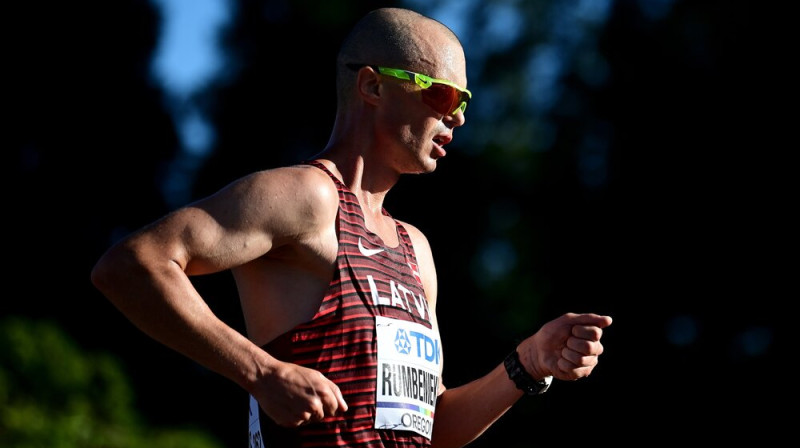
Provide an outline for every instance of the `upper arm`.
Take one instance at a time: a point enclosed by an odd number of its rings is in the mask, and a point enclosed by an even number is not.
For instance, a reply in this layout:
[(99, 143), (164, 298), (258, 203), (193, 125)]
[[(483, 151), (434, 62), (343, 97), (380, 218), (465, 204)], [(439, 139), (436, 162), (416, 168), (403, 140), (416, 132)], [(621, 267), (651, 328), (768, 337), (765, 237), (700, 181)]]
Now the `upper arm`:
[(174, 261), (188, 274), (195, 275), (217, 272), (244, 264), (265, 254), (276, 247), (291, 243), (304, 235), (319, 231), (325, 223), (333, 222), (330, 216), (336, 209), (325, 206), (336, 193), (331, 182), (321, 182), (318, 173), (303, 167), (287, 167), (253, 173), (233, 182), (212, 195), (176, 210), (147, 227), (131, 238), (129, 243), (140, 250), (151, 251)]
[[(436, 308), (438, 292), (438, 284), (435, 266), (431, 249), (427, 237), (416, 227), (407, 223), (403, 222), (403, 225), (409, 233), (413, 244), (419, 270), (429, 307), (433, 327), (438, 331), (438, 320), (436, 312)], [(439, 384), (438, 394), (443, 393), (446, 389), (443, 380)]]
[(427, 238), (419, 229), (412, 225), (402, 221), (403, 226), (408, 232), (413, 244), (419, 270), (426, 297), (431, 313), (435, 320), (435, 311), (438, 291), (438, 287), (436, 271), (431, 249)]

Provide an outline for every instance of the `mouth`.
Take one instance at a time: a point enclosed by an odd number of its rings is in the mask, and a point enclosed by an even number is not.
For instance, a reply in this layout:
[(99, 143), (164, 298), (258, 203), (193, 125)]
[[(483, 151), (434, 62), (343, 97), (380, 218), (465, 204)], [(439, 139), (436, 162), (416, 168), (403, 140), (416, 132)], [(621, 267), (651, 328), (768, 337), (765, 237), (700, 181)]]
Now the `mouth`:
[(452, 141), (453, 137), (451, 132), (440, 132), (433, 137), (433, 142), (436, 147), (440, 150), (442, 156), (444, 156), (445, 151), (444, 146), (448, 144)]
[(437, 134), (433, 139), (434, 143), (438, 146), (442, 147), (451, 142), (453, 137), (449, 134)]
[(433, 138), (434, 150), (431, 156), (435, 158), (440, 158), (445, 156), (446, 152), (444, 146), (452, 140), (452, 138), (448, 136), (442, 135), (438, 135)]

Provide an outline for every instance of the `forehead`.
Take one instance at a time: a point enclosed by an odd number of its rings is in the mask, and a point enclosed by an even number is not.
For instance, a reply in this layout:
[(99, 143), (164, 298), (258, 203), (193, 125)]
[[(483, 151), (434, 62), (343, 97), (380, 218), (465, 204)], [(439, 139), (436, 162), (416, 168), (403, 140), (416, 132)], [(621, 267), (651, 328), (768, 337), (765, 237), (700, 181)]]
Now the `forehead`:
[(466, 66), (464, 52), (460, 44), (447, 30), (442, 28), (441, 24), (426, 22), (420, 26), (420, 38), (418, 44), (420, 50), (419, 71), (424, 74), (437, 78), (448, 80), (462, 86), (466, 86)]

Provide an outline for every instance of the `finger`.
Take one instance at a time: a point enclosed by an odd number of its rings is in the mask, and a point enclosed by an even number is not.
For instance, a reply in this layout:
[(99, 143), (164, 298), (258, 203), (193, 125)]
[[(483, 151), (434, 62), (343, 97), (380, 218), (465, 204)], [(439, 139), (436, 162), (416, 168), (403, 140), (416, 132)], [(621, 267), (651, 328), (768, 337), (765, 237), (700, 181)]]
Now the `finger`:
[(324, 395), (325, 403), (325, 411), (326, 415), (335, 415), (343, 413), (347, 410), (347, 405), (338, 386), (334, 383), (330, 381), (328, 393)]
[(564, 348), (563, 353), (570, 351), (577, 353), (580, 355), (588, 355), (592, 354), (592, 342), (585, 339), (575, 337), (571, 337), (567, 339), (565, 350)]
[(591, 313), (575, 314), (577, 313), (568, 313), (567, 315), (573, 325), (578, 325), (595, 326), (601, 328), (605, 328), (612, 324), (612, 318), (608, 316)]
[(596, 326), (582, 325), (573, 325), (571, 332), (572, 336), (583, 339), (593, 341), (598, 341), (601, 339), (603, 332), (602, 328)]
[(595, 341), (574, 337), (567, 338), (566, 347), (567, 348), (583, 355), (592, 355), (596, 356), (602, 354), (604, 349), (602, 343)]
[(312, 417), (312, 412), (302, 412), (298, 417), (293, 420), (285, 422), (282, 426), (289, 427), (298, 427), (307, 424), (311, 421)]
[(311, 398), (309, 412), (307, 412), (308, 416), (307, 420), (310, 422), (315, 421), (321, 421), (325, 416), (325, 412), (326, 406), (324, 403), (322, 398), (318, 396)]
[(590, 375), (596, 363), (592, 365), (582, 366), (577, 365), (569, 361), (565, 358), (560, 358), (557, 364), (560, 371), (560, 373), (557, 377), (563, 380), (574, 380), (585, 377)]
[(595, 366), (598, 362), (598, 355), (587, 354), (580, 351), (576, 351), (569, 348), (564, 348), (561, 352), (561, 358), (569, 363), (574, 367)]
[(339, 387), (334, 384), (334, 391), (338, 404), (338, 409), (339, 413), (343, 413), (347, 411), (348, 410), (348, 406), (343, 396)]

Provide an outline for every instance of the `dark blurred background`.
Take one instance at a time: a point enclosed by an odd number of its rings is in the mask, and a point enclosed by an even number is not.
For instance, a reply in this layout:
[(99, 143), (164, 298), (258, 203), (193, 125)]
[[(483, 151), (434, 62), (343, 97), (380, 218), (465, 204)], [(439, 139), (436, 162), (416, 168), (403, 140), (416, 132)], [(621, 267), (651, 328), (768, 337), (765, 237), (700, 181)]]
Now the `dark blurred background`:
[[(786, 398), (785, 344), (794, 287), (787, 281), (796, 268), (788, 237), (795, 199), (789, 197), (788, 132), (793, 111), (787, 14), (764, 2), (655, 0), (409, 1), (402, 2), (231, 0), (15, 2), (5, 6), (5, 209), (7, 290), (0, 314), (0, 445), (12, 447), (246, 446), (248, 397), (238, 387), (145, 337), (90, 285), (89, 272), (104, 250), (121, 237), (178, 206), (208, 194), (246, 173), (304, 160), (324, 147), (335, 117), (334, 62), (339, 43), (358, 18), (377, 6), (406, 6), (441, 20), (461, 37), (467, 55), (469, 86), (475, 98), (435, 174), (403, 179), (387, 199), (388, 211), (428, 233), (440, 273), (439, 316), (446, 356), (445, 383), (452, 387), (489, 372), (519, 340), (564, 311), (608, 313), (615, 319), (603, 338), (606, 351), (592, 377), (573, 383), (557, 382), (545, 396), (522, 400), (470, 447), (526, 447), (544, 443), (708, 441), (750, 434), (769, 441), (781, 428), (777, 407)], [(224, 273), (193, 279), (216, 313), (240, 331), (244, 330), (232, 278)], [(188, 28), (205, 47), (200, 53), (180, 38)]]

